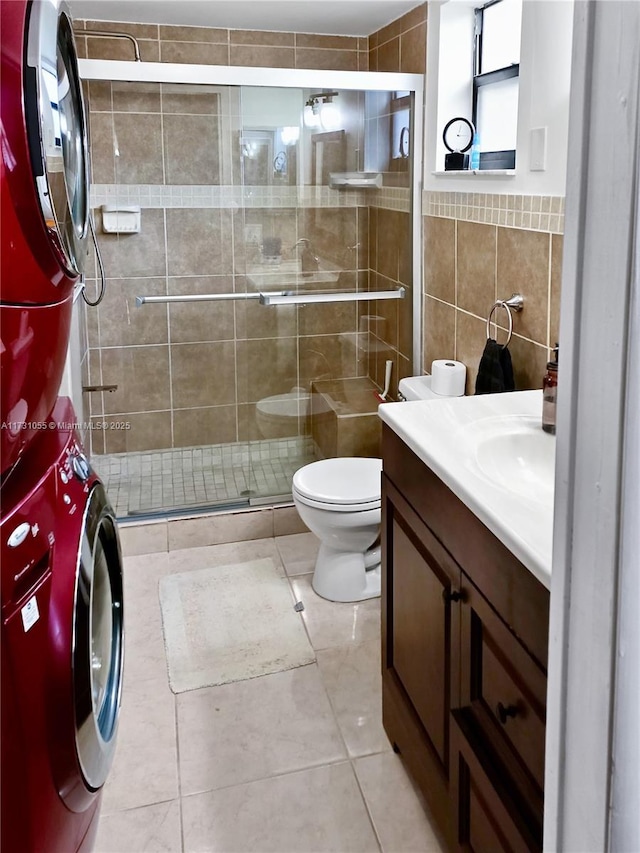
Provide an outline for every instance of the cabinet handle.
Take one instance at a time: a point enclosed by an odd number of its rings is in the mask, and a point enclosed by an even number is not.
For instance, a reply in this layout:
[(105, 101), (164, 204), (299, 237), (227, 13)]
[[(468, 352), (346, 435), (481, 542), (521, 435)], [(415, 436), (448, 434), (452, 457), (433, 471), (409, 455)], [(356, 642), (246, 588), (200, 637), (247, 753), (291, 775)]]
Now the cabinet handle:
[(442, 597), (445, 603), (452, 602), (457, 602), (463, 600), (463, 595), (462, 591), (452, 590), (445, 588), (442, 593)]
[(505, 706), (500, 702), (499, 702), (496, 709), (496, 713), (501, 724), (506, 725), (508, 718), (512, 718), (516, 717), (518, 713), (518, 709), (515, 705), (511, 705)]

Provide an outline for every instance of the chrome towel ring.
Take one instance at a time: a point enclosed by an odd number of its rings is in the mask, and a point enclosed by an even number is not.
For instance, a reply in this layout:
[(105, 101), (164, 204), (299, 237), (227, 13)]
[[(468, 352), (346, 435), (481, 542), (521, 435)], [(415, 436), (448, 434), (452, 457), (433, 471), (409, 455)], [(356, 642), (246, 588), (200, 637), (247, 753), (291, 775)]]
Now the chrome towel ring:
[(503, 308), (506, 312), (508, 317), (508, 328), (507, 339), (502, 348), (507, 348), (511, 340), (513, 331), (513, 318), (512, 311), (520, 312), (523, 308), (524, 302), (523, 296), (519, 294), (513, 294), (508, 300), (497, 300), (493, 305), (487, 318), (486, 327), (486, 333), (487, 339), (491, 339), (490, 326), (494, 312), (499, 308)]

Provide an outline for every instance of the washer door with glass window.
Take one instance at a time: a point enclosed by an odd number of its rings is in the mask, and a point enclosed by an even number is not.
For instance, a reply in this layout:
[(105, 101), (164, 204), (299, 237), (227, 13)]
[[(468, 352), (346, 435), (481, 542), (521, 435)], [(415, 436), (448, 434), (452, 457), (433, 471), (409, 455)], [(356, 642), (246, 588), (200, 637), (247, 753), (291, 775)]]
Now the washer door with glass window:
[(75, 713), (76, 747), (79, 762), (86, 786), (93, 791), (99, 789), (106, 780), (114, 755), (122, 686), (123, 664), (123, 604), (122, 563), (114, 516), (102, 484), (98, 483), (90, 491), (80, 547), (74, 613), (73, 677)]
[(3, 301), (15, 304), (48, 303), (63, 299), (85, 269), (89, 240), (89, 163), (86, 119), (71, 18), (65, 4), (56, 0), (11, 0), (2, 4), (2, 65), (3, 187), (3, 222), (10, 230), (3, 238)]

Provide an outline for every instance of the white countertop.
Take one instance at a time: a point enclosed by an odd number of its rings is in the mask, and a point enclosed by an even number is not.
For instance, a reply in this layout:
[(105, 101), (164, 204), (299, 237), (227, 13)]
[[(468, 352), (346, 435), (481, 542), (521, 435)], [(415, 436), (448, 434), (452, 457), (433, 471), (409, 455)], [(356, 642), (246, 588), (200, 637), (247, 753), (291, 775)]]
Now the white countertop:
[[(556, 439), (539, 429), (542, 405), (542, 391), (523, 391), (510, 393), (384, 404), (378, 408), (379, 415), (410, 448), (534, 575), (544, 585), (550, 589), (552, 552), (553, 510), (553, 463)], [(520, 466), (521, 477), (517, 475), (512, 479), (488, 474), (486, 453), (481, 460), (477, 442), (493, 433), (497, 435), (495, 446), (500, 447), (500, 430), (510, 423), (521, 423), (540, 446), (548, 463), (532, 471), (526, 471), (526, 460), (514, 458), (515, 470)], [(511, 452), (509, 444), (504, 442), (505, 454)]]

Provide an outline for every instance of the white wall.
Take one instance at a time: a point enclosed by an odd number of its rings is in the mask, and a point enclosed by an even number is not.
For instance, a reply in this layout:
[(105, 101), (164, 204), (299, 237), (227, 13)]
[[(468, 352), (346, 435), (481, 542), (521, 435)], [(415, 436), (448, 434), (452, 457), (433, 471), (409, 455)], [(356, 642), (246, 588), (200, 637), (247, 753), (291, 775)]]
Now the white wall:
[[(80, 313), (83, 309), (84, 304), (80, 296), (76, 301), (73, 307), (70, 335), (65, 366), (60, 388), (59, 395), (70, 397), (76, 413), (76, 422), (83, 423), (85, 419), (83, 408), (82, 375), (82, 359), (86, 351), (86, 341), (83, 341), (83, 333)], [(88, 310), (97, 310), (95, 307)]]
[[(425, 157), (424, 188), (430, 190), (553, 195), (565, 195), (573, 13), (573, 0), (523, 0), (516, 176), (498, 178), (472, 175), (433, 175), (434, 171), (443, 169), (444, 149), (440, 136), (446, 121), (456, 115), (471, 116), (471, 82), (467, 83), (468, 103), (465, 107), (461, 75), (466, 67), (461, 42), (473, 29), (473, 7), (480, 4), (467, 0), (433, 0), (429, 4), (428, 28)], [(531, 129), (547, 127), (547, 162), (545, 171), (531, 171), (529, 167), (529, 142)], [(468, 50), (471, 57), (472, 45), (470, 40)]]

